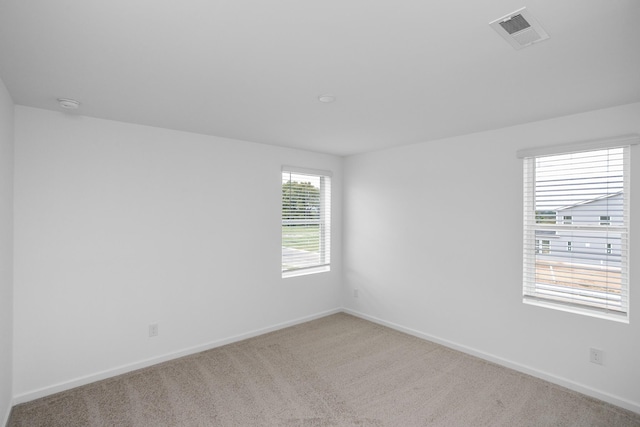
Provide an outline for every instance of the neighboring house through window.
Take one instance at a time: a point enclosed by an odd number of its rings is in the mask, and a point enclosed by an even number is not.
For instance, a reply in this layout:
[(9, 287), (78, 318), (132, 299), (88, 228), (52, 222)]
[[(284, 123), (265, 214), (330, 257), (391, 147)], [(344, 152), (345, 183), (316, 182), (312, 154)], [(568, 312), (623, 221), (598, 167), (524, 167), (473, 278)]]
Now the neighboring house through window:
[(519, 156), (524, 159), (524, 221), (523, 302), (531, 304), (628, 322), (629, 292), (629, 207), (630, 145), (640, 142), (639, 138), (631, 137), (612, 141), (593, 142), (577, 145), (526, 150), (519, 152)]
[(308, 170), (290, 167), (283, 167), (282, 174), (282, 204), (281, 209), (282, 227), (282, 277), (330, 271), (331, 177), (329, 172)]

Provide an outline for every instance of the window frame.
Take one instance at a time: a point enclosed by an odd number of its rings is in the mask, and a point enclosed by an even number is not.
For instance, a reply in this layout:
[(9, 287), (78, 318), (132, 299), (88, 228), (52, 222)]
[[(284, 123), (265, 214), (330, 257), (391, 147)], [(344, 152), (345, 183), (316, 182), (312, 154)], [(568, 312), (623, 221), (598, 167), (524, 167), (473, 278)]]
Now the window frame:
[(331, 210), (332, 202), (331, 197), (332, 175), (330, 171), (290, 166), (282, 166), (281, 171), (281, 187), (284, 181), (285, 174), (301, 176), (307, 176), (313, 179), (319, 179), (319, 210), (318, 219), (313, 221), (304, 219), (300, 220), (286, 219), (284, 217), (283, 200), (281, 200), (280, 208), (281, 212), (281, 231), (286, 224), (292, 225), (291, 221), (295, 221), (296, 225), (313, 225), (317, 224), (319, 228), (318, 244), (319, 256), (319, 262), (302, 267), (291, 268), (285, 269), (285, 257), (284, 234), (281, 232), (281, 277), (286, 278), (318, 273), (329, 272), (331, 269), (331, 222), (332, 214)]
[[(523, 229), (523, 303), (605, 319), (628, 323), (629, 315), (630, 259), (628, 255), (631, 216), (629, 211), (630, 203), (630, 183), (631, 147), (640, 143), (640, 135), (629, 135), (612, 139), (521, 150), (517, 154), (523, 161), (524, 182), (523, 191), (524, 198), (523, 209), (524, 218)], [(540, 223), (542, 218), (536, 210), (535, 196), (536, 190), (535, 170), (536, 166), (535, 159), (539, 157), (580, 152), (604, 150), (611, 148), (624, 148), (623, 196), (625, 228), (621, 243), (622, 248), (625, 252), (625, 256), (621, 257), (621, 285), (622, 305), (621, 310), (595, 307), (583, 303), (546, 297), (532, 290), (537, 288), (535, 276), (535, 260), (542, 253), (535, 241), (542, 238), (535, 235), (536, 223)], [(564, 215), (558, 223), (558, 227), (580, 228), (573, 220), (571, 224), (566, 224)], [(604, 224), (602, 229), (612, 229), (611, 224)], [(549, 228), (548, 224), (543, 224), (540, 228)], [(572, 248), (566, 252), (573, 252)]]

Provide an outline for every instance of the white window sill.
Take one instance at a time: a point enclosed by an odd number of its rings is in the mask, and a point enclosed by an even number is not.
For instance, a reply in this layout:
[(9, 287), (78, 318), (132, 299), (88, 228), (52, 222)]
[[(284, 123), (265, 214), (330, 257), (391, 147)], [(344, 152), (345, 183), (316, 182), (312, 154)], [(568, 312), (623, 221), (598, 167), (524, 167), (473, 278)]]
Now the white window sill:
[(288, 271), (282, 272), (282, 279), (286, 278), (295, 277), (313, 274), (321, 273), (330, 271), (330, 267), (329, 265), (323, 266), (307, 268)]
[(618, 314), (611, 312), (607, 312), (594, 309), (585, 308), (562, 304), (551, 301), (538, 299), (524, 296), (523, 303), (536, 306), (577, 314), (584, 315), (596, 318), (604, 319), (627, 324), (629, 323), (629, 318), (627, 314), (622, 313)]

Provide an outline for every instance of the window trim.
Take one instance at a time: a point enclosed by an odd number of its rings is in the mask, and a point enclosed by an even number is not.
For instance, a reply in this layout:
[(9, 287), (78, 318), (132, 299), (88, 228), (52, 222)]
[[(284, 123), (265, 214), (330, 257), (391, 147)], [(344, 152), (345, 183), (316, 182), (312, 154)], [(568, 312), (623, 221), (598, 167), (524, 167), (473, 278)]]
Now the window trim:
[(631, 146), (640, 144), (640, 135), (636, 134), (630, 134), (608, 139), (584, 141), (565, 144), (561, 144), (523, 149), (516, 151), (517, 158), (522, 159), (530, 157), (534, 157), (559, 154), (565, 154), (573, 152), (597, 150), (611, 148), (618, 148), (626, 146)]
[[(626, 323), (628, 323), (630, 306), (628, 301), (630, 282), (629, 278), (631, 259), (627, 257), (624, 272), (626, 287), (627, 303), (622, 312), (575, 303), (544, 298), (527, 293), (527, 283), (531, 284), (531, 266), (535, 264), (535, 260), (540, 251), (536, 243), (533, 248), (525, 246), (527, 241), (535, 242), (535, 225), (531, 225), (535, 219), (527, 217), (533, 213), (535, 218), (535, 180), (532, 188), (526, 180), (527, 174), (535, 174), (535, 158), (539, 157), (577, 152), (602, 150), (612, 148), (625, 148), (625, 163), (624, 184), (626, 212), (628, 212), (630, 193), (630, 163), (631, 151), (630, 146), (640, 144), (640, 135), (626, 135), (621, 137), (598, 141), (592, 141), (519, 150), (516, 155), (524, 161), (524, 203), (523, 246), (524, 250), (523, 259), (523, 303), (548, 308)], [(630, 215), (626, 215), (626, 245), (630, 235)]]

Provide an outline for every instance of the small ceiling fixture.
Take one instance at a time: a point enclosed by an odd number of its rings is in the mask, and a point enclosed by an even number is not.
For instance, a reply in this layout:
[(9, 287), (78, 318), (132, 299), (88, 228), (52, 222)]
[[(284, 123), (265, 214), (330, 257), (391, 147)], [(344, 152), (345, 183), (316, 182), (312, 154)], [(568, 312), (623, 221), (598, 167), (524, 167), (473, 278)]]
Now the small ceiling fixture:
[(57, 101), (62, 108), (69, 110), (74, 110), (79, 108), (80, 102), (76, 100), (64, 98), (59, 98)]
[(320, 95), (318, 98), (319, 101), (323, 103), (331, 103), (335, 101), (336, 99), (336, 97), (332, 95), (328, 94), (323, 94), (325, 95)]
[(536, 19), (531, 15), (525, 7), (500, 18), (494, 21), (489, 24), (495, 31), (517, 50), (531, 45), (549, 38), (549, 36)]

